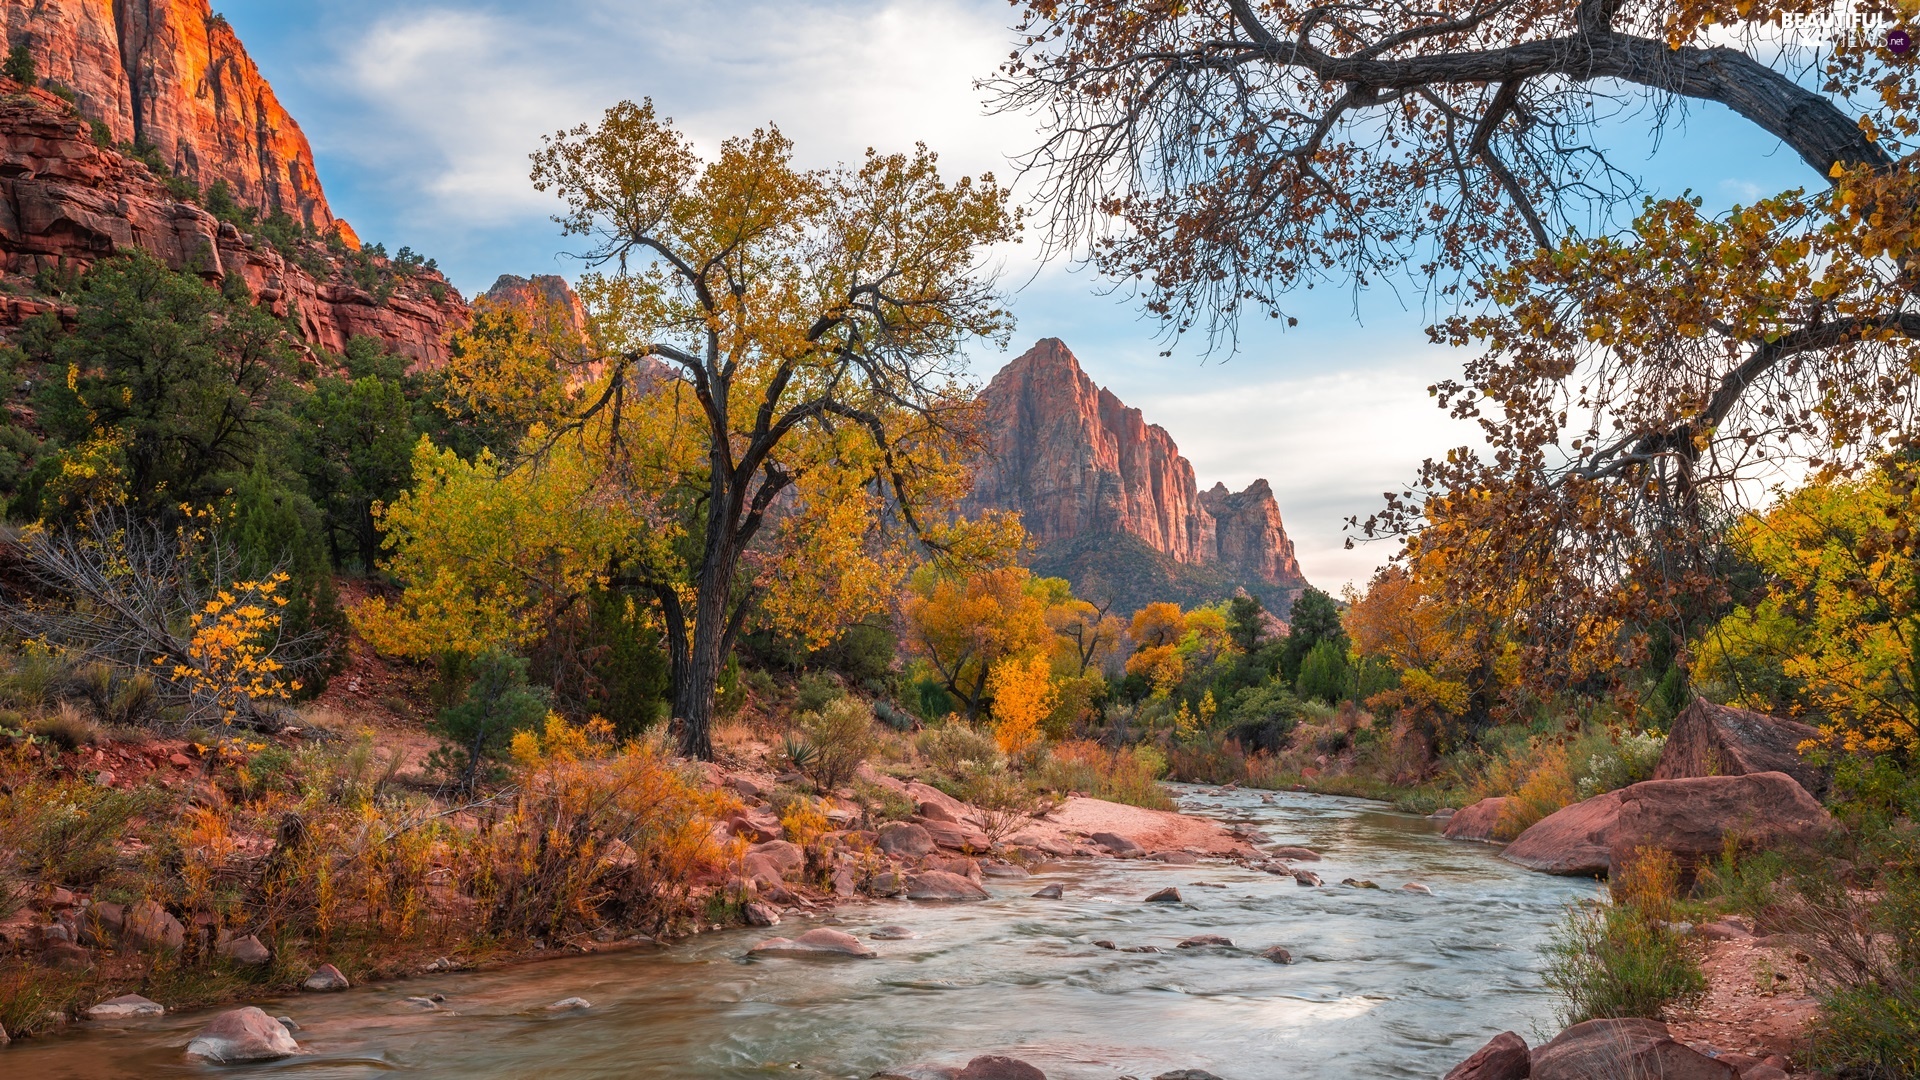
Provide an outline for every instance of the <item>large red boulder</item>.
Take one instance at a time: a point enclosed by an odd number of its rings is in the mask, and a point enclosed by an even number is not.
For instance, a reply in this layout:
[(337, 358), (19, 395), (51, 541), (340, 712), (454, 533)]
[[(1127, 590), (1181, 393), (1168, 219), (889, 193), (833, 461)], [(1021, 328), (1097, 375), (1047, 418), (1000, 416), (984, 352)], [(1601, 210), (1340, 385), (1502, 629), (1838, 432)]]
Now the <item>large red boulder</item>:
[(1600, 876), (1609, 872), (1611, 837), (1620, 807), (1621, 795), (1618, 791), (1605, 793), (1561, 809), (1538, 822), (1520, 834), (1501, 854), (1501, 858), (1532, 870), (1571, 876)]
[(1665, 1024), (1645, 1019), (1598, 1019), (1574, 1025), (1531, 1054), (1531, 1080), (1607, 1080), (1645, 1077), (1663, 1080), (1738, 1080), (1738, 1072), (1733, 1066), (1700, 1053), (1672, 1038)]
[(1647, 781), (1622, 790), (1619, 810), (1610, 837), (1610, 865), (1617, 870), (1643, 847), (1672, 852), (1689, 878), (1691, 870), (1721, 854), (1730, 843), (1745, 850), (1804, 847), (1818, 842), (1835, 828), (1832, 818), (1796, 779), (1780, 771), (1747, 775), (1698, 777)]
[(1484, 799), (1456, 812), (1449, 818), (1444, 834), (1447, 838), (1488, 842), (1498, 842), (1495, 831), (1503, 809), (1512, 801), (1507, 797), (1492, 797)]
[(1697, 697), (1674, 721), (1652, 779), (1658, 780), (1780, 772), (1790, 775), (1817, 799), (1825, 796), (1830, 782), (1830, 774), (1802, 758), (1799, 746), (1820, 736), (1816, 729), (1806, 724), (1740, 708), (1712, 704)]
[(1443, 1080), (1528, 1080), (1531, 1066), (1531, 1055), (1525, 1040), (1509, 1030), (1498, 1035), (1474, 1054), (1448, 1072)]

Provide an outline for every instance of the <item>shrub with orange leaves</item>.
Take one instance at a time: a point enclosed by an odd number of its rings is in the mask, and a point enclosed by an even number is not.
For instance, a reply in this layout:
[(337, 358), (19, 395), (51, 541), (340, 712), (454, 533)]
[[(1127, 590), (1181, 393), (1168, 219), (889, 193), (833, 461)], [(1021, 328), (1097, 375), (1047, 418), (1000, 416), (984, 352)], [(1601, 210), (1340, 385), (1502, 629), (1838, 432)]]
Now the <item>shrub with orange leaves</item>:
[[(168, 670), (173, 680), (190, 688), (190, 692), (219, 710), (221, 720), (230, 723), (237, 717), (252, 714), (259, 702), (287, 699), (300, 689), (300, 682), (284, 677), (282, 664), (271, 655), (271, 636), (281, 623), (280, 611), (289, 601), (277, 592), (290, 578), (282, 571), (259, 581), (238, 581), (218, 592), (194, 615), (184, 660), (176, 660)], [(168, 656), (153, 657), (155, 666), (167, 666)]]
[(488, 907), (490, 928), (497, 933), (543, 936), (575, 932), (610, 924), (660, 929), (687, 913), (692, 889), (702, 875), (719, 871), (729, 855), (714, 837), (714, 824), (738, 802), (681, 772), (658, 744), (649, 740), (616, 745), (604, 720), (577, 727), (553, 714), (541, 733), (521, 732), (513, 742), (520, 780), (509, 809), (492, 823), (481, 839), (482, 868), (471, 880), (471, 888)]

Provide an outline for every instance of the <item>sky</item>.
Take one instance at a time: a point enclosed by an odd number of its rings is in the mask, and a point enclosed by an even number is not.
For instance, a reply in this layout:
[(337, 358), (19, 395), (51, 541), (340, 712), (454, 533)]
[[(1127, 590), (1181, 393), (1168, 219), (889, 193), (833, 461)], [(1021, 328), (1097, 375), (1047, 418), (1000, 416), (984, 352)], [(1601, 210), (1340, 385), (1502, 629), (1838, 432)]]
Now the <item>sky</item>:
[[(1011, 175), (1009, 162), (1037, 140), (1030, 117), (986, 114), (974, 80), (990, 75), (1011, 48), (1014, 10), (1003, 0), (484, 0), (215, 0), (311, 142), (331, 206), (367, 239), (432, 255), (466, 296), (485, 290), (501, 273), (577, 275), (577, 238), (563, 237), (550, 219), (557, 206), (528, 182), (528, 156), (545, 134), (593, 120), (618, 100), (649, 97), (702, 147), (772, 121), (794, 140), (803, 166), (856, 160), (868, 146), (897, 151), (925, 141), (954, 173)], [(1458, 372), (1466, 355), (1425, 341), (1431, 313), (1406, 289), (1317, 289), (1289, 303), (1297, 328), (1253, 319), (1234, 356), (1207, 355), (1200, 340), (1167, 347), (1133, 302), (1066, 261), (1043, 262), (1032, 242), (1011, 250), (1000, 269), (1017, 319), (1013, 355), (1045, 336), (1064, 339), (1092, 378), (1169, 431), (1204, 487), (1269, 479), (1309, 582), (1331, 591), (1365, 580), (1393, 551), (1381, 543), (1345, 549), (1345, 518), (1370, 513), (1414, 476), (1421, 460), (1475, 440), (1475, 429), (1445, 417), (1425, 388)], [(1619, 165), (1640, 171), (1646, 188), (1664, 196), (1691, 190), (1714, 208), (1815, 181), (1796, 157), (1717, 106), (1694, 106), (1681, 126), (1652, 141), (1644, 118), (1627, 118), (1603, 134)], [(982, 383), (1010, 357), (987, 349), (972, 359)]]

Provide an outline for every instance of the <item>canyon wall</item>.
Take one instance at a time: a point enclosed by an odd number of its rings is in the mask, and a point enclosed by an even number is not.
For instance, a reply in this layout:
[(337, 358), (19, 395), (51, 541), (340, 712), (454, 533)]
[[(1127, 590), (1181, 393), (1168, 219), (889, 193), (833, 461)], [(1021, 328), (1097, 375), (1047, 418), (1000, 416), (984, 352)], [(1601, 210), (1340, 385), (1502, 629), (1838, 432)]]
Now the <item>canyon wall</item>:
[[(121, 249), (142, 248), (176, 269), (197, 273), (211, 282), (241, 274), (257, 300), (280, 316), (295, 315), (308, 343), (338, 352), (353, 335), (376, 336), (394, 351), (431, 365), (445, 360), (447, 332), (467, 324), (467, 305), (438, 272), (421, 268), (398, 271), (385, 260), (311, 240), (300, 240), (284, 251), (172, 194), (144, 163), (97, 144), (85, 119), (67, 102), (43, 89), (28, 90), (0, 79), (0, 272), (29, 281), (42, 271), (76, 271)], [(0, 331), (54, 305), (28, 287), (0, 291)]]
[(81, 113), (104, 124), (113, 141), (150, 146), (172, 172), (205, 188), (225, 179), (240, 204), (258, 208), (264, 215), (280, 209), (307, 226), (324, 231), (334, 223), (304, 133), (282, 105), (224, 18), (213, 14), (208, 0), (0, 0), (0, 18), (9, 46), (25, 45), (43, 82), (71, 93)]

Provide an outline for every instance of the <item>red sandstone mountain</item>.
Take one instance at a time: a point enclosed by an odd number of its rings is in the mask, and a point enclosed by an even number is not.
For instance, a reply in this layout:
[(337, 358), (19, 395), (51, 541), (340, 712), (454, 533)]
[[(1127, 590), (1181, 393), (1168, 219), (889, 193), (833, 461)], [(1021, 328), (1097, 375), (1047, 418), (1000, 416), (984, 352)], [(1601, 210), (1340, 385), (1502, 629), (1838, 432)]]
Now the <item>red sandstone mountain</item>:
[(1191, 603), (1219, 599), (1242, 587), (1281, 615), (1306, 584), (1267, 481), (1259, 479), (1237, 494), (1218, 484), (1204, 493), (1197, 490), (1193, 470), (1166, 431), (1090, 380), (1063, 342), (1049, 337), (1005, 366), (982, 392), (988, 450), (978, 469), (967, 513), (993, 508), (1019, 511), (1036, 546), (1035, 569), (1069, 578), (1083, 596), (1115, 599), (1118, 609), (1131, 610), (1151, 600), (1170, 599)]
[(207, 0), (0, 0), (0, 13), (9, 46), (26, 45), (42, 79), (71, 91), (82, 113), (105, 124), (114, 141), (152, 146), (171, 171), (206, 188), (218, 180), (226, 180), (240, 203), (269, 213), (277, 209), (318, 230), (334, 223), (316, 172), (312, 151), (298, 124), (289, 116), (223, 17), (214, 15)]
[(308, 239), (286, 253), (172, 194), (145, 164), (95, 143), (87, 120), (71, 105), (43, 89), (28, 90), (0, 78), (0, 272), (15, 280), (0, 296), (0, 332), (53, 304), (35, 296), (28, 280), (44, 269), (80, 269), (123, 248), (143, 248), (175, 268), (216, 280), (240, 273), (259, 302), (282, 316), (297, 310), (303, 337), (316, 346), (339, 352), (351, 336), (379, 337), (390, 349), (429, 364), (445, 360), (447, 331), (466, 324), (467, 306), (439, 273), (421, 268), (401, 274), (380, 260), (372, 260), (388, 284), (372, 292), (354, 279), (352, 261), (372, 258), (362, 253), (345, 253)]

